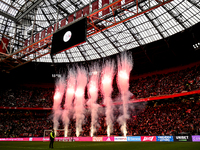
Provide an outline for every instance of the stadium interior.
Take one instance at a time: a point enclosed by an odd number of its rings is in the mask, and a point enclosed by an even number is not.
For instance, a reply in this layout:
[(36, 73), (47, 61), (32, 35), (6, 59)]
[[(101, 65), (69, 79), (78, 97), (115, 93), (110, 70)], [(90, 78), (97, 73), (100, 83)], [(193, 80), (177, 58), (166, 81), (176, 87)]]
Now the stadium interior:
[[(129, 100), (129, 117), (126, 121), (127, 136), (150, 136), (167, 135), (171, 136), (182, 135), (200, 135), (200, 16), (200, 0), (68, 0), (0, 0), (0, 76), (1, 80), (0, 87), (0, 138), (31, 137), (44, 137), (44, 130), (48, 130), (53, 128), (53, 116), (54, 96), (56, 87), (55, 83), (62, 75), (67, 75), (71, 68), (75, 68), (78, 66), (84, 67), (87, 71), (95, 63), (102, 64), (107, 61), (112, 60), (117, 63), (117, 57), (126, 52), (130, 54), (133, 61), (133, 66), (130, 73), (129, 84), (129, 90), (131, 93)], [(55, 54), (51, 54), (51, 49), (54, 43), (53, 38), (56, 34), (73, 25), (84, 17), (87, 19), (84, 42), (80, 42), (61, 50)], [(115, 73), (112, 86), (113, 90), (111, 96), (114, 108), (113, 131), (110, 136), (123, 136), (119, 123), (117, 119), (120, 115), (121, 100)], [(98, 92), (98, 96), (96, 101), (100, 108), (97, 120), (98, 124), (94, 136), (107, 136), (107, 131), (106, 116), (105, 112), (104, 97), (101, 92)], [(79, 136), (86, 137), (91, 137), (91, 116), (90, 111), (86, 108), (84, 114), (85, 118), (82, 126), (82, 130)], [(76, 119), (71, 116), (70, 120), (68, 136), (76, 137)], [(87, 107), (87, 102), (89, 98), (87, 88), (85, 88), (85, 93), (84, 98), (85, 102), (84, 106)], [(63, 97), (60, 105), (63, 110), (65, 106), (65, 101)], [(63, 123), (60, 119), (58, 129), (64, 129)], [(65, 132), (60, 132), (59, 136), (63, 137)]]

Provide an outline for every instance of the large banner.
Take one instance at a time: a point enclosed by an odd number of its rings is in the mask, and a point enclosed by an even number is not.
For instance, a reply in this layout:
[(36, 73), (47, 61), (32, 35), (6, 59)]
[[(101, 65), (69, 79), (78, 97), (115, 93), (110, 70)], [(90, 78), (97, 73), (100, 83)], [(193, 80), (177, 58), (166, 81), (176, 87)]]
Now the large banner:
[(192, 137), (190, 136), (174, 136), (174, 141), (177, 142), (186, 142), (190, 141), (191, 142), (192, 141)]
[[(99, 7), (98, 4), (99, 3), (98, 0), (92, 3), (92, 12), (96, 11), (96, 9), (97, 11)], [(91, 19), (96, 20), (98, 17), (98, 13), (92, 16), (94, 17)]]
[[(109, 4), (109, 0), (102, 0), (102, 7), (103, 7)], [(103, 16), (109, 13), (109, 8), (108, 8), (104, 10), (103, 9), (102, 14)]]
[(80, 10), (76, 12), (76, 19), (80, 18), (81, 16), (82, 18), (82, 10)]
[(156, 136), (141, 136), (141, 141), (146, 142), (155, 142), (156, 140)]
[(83, 16), (87, 16), (89, 13), (89, 5), (83, 8)]
[[(35, 36), (35, 42), (39, 41), (40, 33), (37, 33)], [(38, 43), (33, 46), (38, 46), (39, 44)]]
[(173, 142), (174, 141), (173, 136), (156, 136), (156, 141), (163, 142)]
[[(43, 39), (46, 35), (46, 29), (42, 31), (41, 34), (41, 38), (39, 39)], [(40, 44), (40, 46), (43, 46), (44, 45), (44, 41), (41, 41)]]
[(6, 51), (9, 41), (10, 40), (4, 37), (2, 37), (0, 44), (0, 52), (5, 53), (6, 53)]
[(192, 135), (192, 141), (195, 142), (200, 142), (200, 135)]
[(141, 137), (139, 136), (129, 136), (131, 137), (127, 137), (127, 141), (130, 141), (141, 142)]
[(73, 22), (74, 18), (74, 14), (72, 14), (68, 16), (68, 24), (72, 22)]
[(62, 21), (61, 19), (61, 27), (65, 26), (66, 24), (66, 19), (65, 17)]

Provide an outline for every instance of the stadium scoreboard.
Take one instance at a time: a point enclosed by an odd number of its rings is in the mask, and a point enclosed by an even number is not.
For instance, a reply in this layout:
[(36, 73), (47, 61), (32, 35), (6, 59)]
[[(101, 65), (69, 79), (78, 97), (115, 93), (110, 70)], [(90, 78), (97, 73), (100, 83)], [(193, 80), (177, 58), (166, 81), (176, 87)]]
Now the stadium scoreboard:
[(80, 44), (85, 42), (86, 41), (87, 27), (87, 18), (85, 17), (72, 24), (53, 34), (52, 45), (51, 51), (51, 55), (55, 55), (61, 52), (76, 46)]

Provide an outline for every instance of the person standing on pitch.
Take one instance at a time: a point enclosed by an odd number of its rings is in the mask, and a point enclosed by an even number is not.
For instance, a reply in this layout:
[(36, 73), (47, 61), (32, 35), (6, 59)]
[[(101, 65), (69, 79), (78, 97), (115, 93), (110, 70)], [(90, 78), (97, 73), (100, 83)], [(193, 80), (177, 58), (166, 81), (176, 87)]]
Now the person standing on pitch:
[(55, 136), (54, 129), (52, 129), (52, 132), (50, 134), (50, 141), (49, 148), (53, 148), (53, 145)]

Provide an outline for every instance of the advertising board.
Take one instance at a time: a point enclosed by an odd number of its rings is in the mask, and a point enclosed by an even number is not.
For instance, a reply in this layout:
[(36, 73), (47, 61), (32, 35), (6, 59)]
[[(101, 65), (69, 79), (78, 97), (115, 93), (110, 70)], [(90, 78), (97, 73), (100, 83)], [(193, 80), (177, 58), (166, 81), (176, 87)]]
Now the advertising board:
[[(43, 137), (33, 138), (35, 137), (31, 137), (30, 136), (29, 141), (43, 141)], [(46, 139), (48, 142), (49, 140), (51, 138), (48, 138), (48, 140)]]
[(173, 142), (174, 141), (173, 136), (156, 136), (156, 141), (163, 142)]
[(156, 136), (141, 136), (141, 141), (146, 142), (151, 142), (156, 141)]
[(72, 138), (76, 141), (92, 141), (92, 137), (74, 137)]
[(192, 135), (192, 141), (195, 142), (200, 142), (200, 135)]
[(127, 141), (127, 137), (119, 136), (115, 137), (114, 136), (114, 141)]
[(92, 141), (103, 141), (103, 137), (94, 137), (93, 136)]
[(114, 137), (103, 137), (103, 141), (108, 142), (114, 141)]
[(191, 142), (192, 141), (192, 137), (190, 136), (174, 136), (174, 141), (177, 142), (186, 142), (190, 141)]
[(50, 138), (49, 137), (45, 137), (44, 136), (43, 141), (50, 141)]
[(127, 136), (127, 141), (131, 141), (140, 142), (141, 141), (141, 137), (139, 136), (129, 136), (128, 138)]
[(29, 141), (29, 138), (0, 138), (0, 141)]
[(56, 136), (55, 141), (73, 141), (74, 137), (57, 137)]

